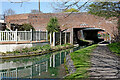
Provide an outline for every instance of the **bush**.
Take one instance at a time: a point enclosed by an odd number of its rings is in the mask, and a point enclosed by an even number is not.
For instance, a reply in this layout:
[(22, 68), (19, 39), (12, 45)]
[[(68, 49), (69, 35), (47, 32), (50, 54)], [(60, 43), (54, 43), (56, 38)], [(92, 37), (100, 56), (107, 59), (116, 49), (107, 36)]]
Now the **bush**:
[(30, 31), (31, 29), (34, 30), (35, 30), (33, 26), (31, 24), (25, 23), (23, 24), (21, 24), (23, 25), (18, 28), (19, 31), (25, 31), (23, 30)]
[(120, 42), (116, 42), (116, 43), (109, 44), (108, 46), (111, 51), (120, 55)]

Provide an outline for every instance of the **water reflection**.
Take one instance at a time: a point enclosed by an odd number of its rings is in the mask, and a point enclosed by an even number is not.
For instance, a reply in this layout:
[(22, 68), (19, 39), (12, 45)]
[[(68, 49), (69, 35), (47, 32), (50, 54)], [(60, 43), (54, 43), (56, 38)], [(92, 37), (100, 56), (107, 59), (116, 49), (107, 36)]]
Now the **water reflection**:
[[(64, 74), (60, 72), (60, 71), (62, 67), (61, 65), (64, 63), (64, 59), (66, 56), (68, 54), (80, 48), (78, 46), (77, 48), (69, 49), (70, 50), (61, 51), (56, 53), (48, 54), (44, 56), (40, 56), (35, 58), (34, 56), (34, 58), (31, 62), (30, 59), (31, 61), (31, 57), (27, 58), (23, 58), (27, 61), (26, 62), (22, 61), (19, 61), (23, 59), (20, 59), (17, 61), (16, 62), (14, 58), (14, 60), (10, 60), (10, 62), (5, 61), (2, 63), (0, 63), (0, 66), (3, 66), (1, 67), (0, 68), (0, 75), (1, 79), (4, 78), (48, 78), (52, 77), (57, 78), (65, 76)], [(58, 76), (61, 75), (63, 76)]]

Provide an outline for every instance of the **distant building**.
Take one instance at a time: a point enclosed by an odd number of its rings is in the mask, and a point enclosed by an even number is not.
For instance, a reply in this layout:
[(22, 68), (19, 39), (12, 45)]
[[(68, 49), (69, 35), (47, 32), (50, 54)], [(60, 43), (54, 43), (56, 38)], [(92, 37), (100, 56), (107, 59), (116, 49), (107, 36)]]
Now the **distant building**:
[(6, 22), (5, 24), (4, 20), (0, 20), (0, 30), (4, 31), (6, 28)]
[(74, 27), (84, 27), (82, 26), (89, 27), (89, 26), (96, 27), (97, 25), (97, 28), (101, 28), (105, 30), (110, 33), (113, 33), (113, 29), (117, 30), (116, 29), (116, 21), (109, 20), (105, 20), (105, 18), (100, 17), (88, 14), (89, 13), (82, 12), (84, 13), (73, 13), (69, 16), (67, 16), (71, 13), (47, 13), (31, 14), (19, 14), (8, 16), (7, 15), (5, 19), (6, 23), (11, 23), (18, 24), (20, 25), (24, 23), (28, 23), (32, 24), (33, 27), (37, 30), (41, 29), (42, 30), (46, 30), (47, 23), (48, 23), (50, 18), (53, 17), (57, 17), (60, 25), (60, 27), (62, 30)]

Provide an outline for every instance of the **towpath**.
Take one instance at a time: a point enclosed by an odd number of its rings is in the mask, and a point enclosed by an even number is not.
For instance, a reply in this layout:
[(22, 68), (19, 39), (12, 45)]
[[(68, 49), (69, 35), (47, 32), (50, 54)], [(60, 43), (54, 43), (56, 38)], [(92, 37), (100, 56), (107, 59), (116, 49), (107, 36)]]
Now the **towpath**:
[(118, 79), (119, 78), (120, 80), (120, 57), (117, 56), (110, 51), (106, 45), (100, 45), (95, 49), (94, 49), (91, 55), (91, 67), (89, 71), (90, 71), (90, 78), (100, 78), (104, 79), (109, 78), (109, 79), (113, 78), (117, 78)]

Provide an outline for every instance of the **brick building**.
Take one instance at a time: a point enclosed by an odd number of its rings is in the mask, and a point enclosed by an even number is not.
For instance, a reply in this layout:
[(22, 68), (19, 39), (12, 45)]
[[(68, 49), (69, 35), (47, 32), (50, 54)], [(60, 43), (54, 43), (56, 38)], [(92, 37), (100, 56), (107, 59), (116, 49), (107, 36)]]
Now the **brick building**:
[[(104, 29), (111, 34), (112, 34), (114, 30), (118, 30), (116, 29), (117, 23), (116, 25), (117, 21), (115, 18), (114, 20), (112, 19), (107, 20), (104, 18), (88, 14), (89, 13), (72, 13), (69, 17), (68, 15), (70, 14), (68, 13), (41, 13), (39, 14), (19, 14), (15, 15), (7, 16), (5, 20), (6, 20), (7, 23), (11, 23), (18, 24), (20, 25), (24, 23), (28, 23), (32, 24), (33, 27), (37, 30), (41, 29), (42, 30), (46, 30), (47, 23), (49, 22), (50, 17), (57, 17), (61, 28), (62, 30), (67, 28), (78, 27), (95, 27)], [(66, 17), (67, 15), (68, 17)]]

